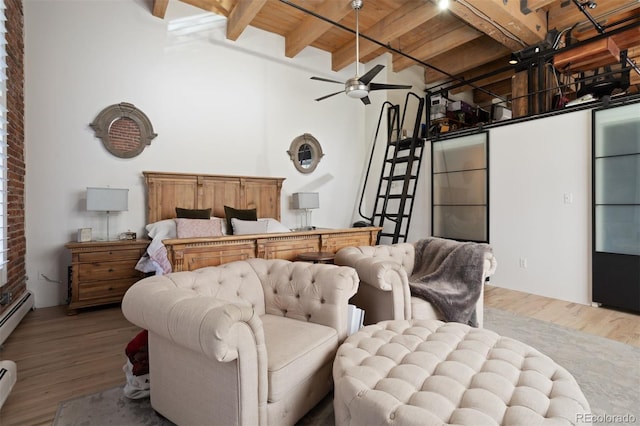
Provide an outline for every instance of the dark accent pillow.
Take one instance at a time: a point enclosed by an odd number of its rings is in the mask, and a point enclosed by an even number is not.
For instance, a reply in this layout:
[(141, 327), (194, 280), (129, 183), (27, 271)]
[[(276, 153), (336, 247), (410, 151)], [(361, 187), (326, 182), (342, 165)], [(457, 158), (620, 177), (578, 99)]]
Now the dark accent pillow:
[(211, 208), (205, 209), (189, 209), (176, 207), (175, 209), (177, 218), (194, 219), (210, 219), (211, 215)]
[(257, 211), (255, 208), (251, 209), (236, 209), (228, 206), (224, 206), (225, 216), (227, 223), (227, 233), (232, 236), (233, 232), (233, 227), (231, 221), (232, 218), (236, 218), (240, 220), (257, 221)]

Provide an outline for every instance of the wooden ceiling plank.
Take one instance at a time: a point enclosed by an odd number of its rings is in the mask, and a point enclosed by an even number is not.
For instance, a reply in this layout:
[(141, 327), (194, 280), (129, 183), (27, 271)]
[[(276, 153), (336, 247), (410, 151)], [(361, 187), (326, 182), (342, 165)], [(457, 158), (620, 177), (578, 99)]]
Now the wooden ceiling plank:
[(152, 12), (153, 16), (160, 18), (160, 19), (164, 19), (168, 5), (168, 0), (154, 0), (153, 3), (153, 7)]
[(462, 0), (457, 3), (467, 3), (478, 11), (485, 15), (498, 24), (507, 31), (528, 44), (535, 44), (545, 39), (547, 31), (547, 20), (545, 11), (532, 12), (526, 15), (520, 11), (520, 1), (486, 0)]
[[(296, 28), (285, 37), (285, 55), (291, 59), (306, 47), (311, 44), (324, 33), (333, 27), (330, 23), (314, 17), (308, 14)], [(315, 12), (321, 16), (325, 17), (335, 22), (342, 20), (349, 12), (353, 10), (350, 2), (337, 1), (333, 0), (326, 0)]]
[(227, 38), (235, 41), (241, 34), (244, 30), (251, 22), (262, 8), (266, 4), (267, 0), (239, 0), (235, 7), (231, 11), (228, 18), (227, 29)]
[[(512, 79), (507, 79), (492, 84), (485, 87), (487, 91), (499, 96), (509, 99), (511, 98), (512, 90)], [(483, 109), (488, 111), (493, 101), (494, 97), (486, 92), (479, 90), (473, 90), (473, 100), (474, 104), (482, 107)]]
[(219, 1), (215, 0), (179, 0), (184, 3), (188, 4), (206, 11), (222, 15), (228, 18), (229, 14), (229, 10)]
[[(463, 45), (448, 52), (440, 55), (427, 62), (428, 63), (453, 75), (457, 75), (503, 57), (510, 54), (510, 51), (503, 46), (488, 39), (488, 36), (484, 36)], [(427, 67), (426, 74), (426, 83), (433, 83), (447, 77), (442, 74)]]
[[(462, 77), (468, 80), (474, 79), (490, 73), (507, 66), (509, 57), (503, 57), (497, 60), (486, 64), (463, 73), (461, 76)], [(478, 86), (480, 87), (507, 79), (510, 79), (514, 74), (514, 68), (510, 69), (480, 80), (474, 81), (474, 86)], [(463, 86), (449, 90), (449, 94), (454, 95), (468, 90), (472, 87), (467, 85), (468, 86)]]
[[(410, 0), (402, 6), (366, 30), (366, 35), (382, 43), (387, 43), (414, 29), (418, 26), (428, 21), (437, 15), (439, 11), (434, 4), (421, 1)], [(339, 71), (355, 61), (355, 37), (332, 54), (332, 70)], [(360, 42), (360, 55), (362, 57), (376, 50), (380, 46), (361, 37)]]
[[(482, 33), (469, 26), (463, 26), (440, 37), (424, 42), (418, 43), (419, 46), (407, 49), (407, 54), (411, 56), (426, 62), (430, 59), (482, 36)], [(404, 56), (397, 55), (393, 61), (393, 68), (395, 72), (401, 71), (411, 66), (416, 64), (414, 61)]]

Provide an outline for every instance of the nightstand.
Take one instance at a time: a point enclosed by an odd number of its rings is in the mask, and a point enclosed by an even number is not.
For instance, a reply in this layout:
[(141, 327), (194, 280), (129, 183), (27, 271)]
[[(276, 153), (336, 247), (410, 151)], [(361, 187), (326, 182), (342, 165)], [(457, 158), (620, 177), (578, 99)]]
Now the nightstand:
[(64, 246), (71, 251), (72, 259), (69, 284), (69, 299), (68, 314), (78, 313), (75, 309), (121, 302), (123, 295), (130, 286), (145, 276), (142, 272), (135, 270), (135, 266), (139, 259), (143, 256), (150, 241), (146, 240), (120, 240), (112, 241), (70, 242)]

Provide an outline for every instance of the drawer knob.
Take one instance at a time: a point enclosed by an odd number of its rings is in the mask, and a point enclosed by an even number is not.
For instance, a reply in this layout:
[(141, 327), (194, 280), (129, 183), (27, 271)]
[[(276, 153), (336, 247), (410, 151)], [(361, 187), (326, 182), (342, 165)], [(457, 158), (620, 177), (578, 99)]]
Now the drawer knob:
[(114, 272), (114, 269), (113, 268), (109, 268), (108, 271), (109, 272)]

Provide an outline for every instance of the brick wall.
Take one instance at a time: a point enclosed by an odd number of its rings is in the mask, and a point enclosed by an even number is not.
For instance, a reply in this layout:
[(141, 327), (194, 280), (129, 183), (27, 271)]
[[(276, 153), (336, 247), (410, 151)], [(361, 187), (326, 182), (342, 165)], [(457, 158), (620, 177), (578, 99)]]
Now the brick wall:
[[(22, 0), (5, 0), (6, 9), (7, 51), (7, 68), (8, 150), (8, 203), (7, 207), (8, 221), (8, 283), (1, 291), (12, 291), (14, 299), (20, 296), (26, 289), (26, 275), (25, 258), (26, 250), (25, 227), (25, 189), (24, 185), (25, 171), (24, 132), (24, 51), (23, 28), (23, 11)], [(0, 313), (8, 307), (0, 307)]]

